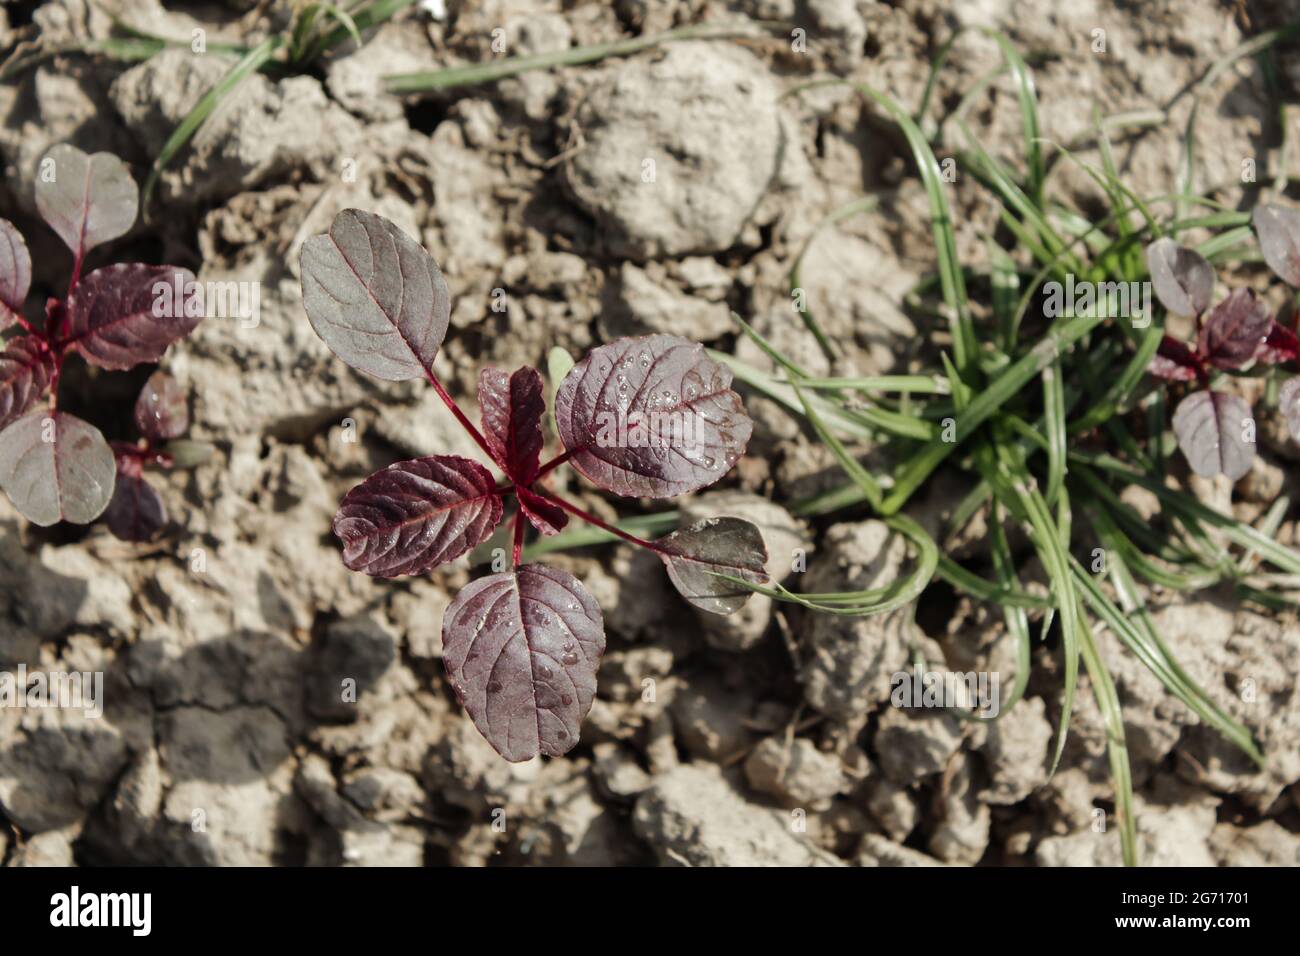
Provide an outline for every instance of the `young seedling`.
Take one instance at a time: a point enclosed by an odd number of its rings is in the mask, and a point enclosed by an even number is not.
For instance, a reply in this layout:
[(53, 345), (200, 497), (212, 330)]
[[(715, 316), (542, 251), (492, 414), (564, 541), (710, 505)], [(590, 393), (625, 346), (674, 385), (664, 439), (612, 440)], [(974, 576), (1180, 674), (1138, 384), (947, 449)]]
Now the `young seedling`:
[[(121, 371), (142, 363), (158, 361), (168, 346), (191, 332), (202, 317), (201, 301), (190, 292), (195, 288), (193, 273), (174, 266), (125, 263), (107, 266), (81, 276), (87, 253), (96, 246), (127, 233), (137, 218), (138, 191), (126, 165), (109, 153), (86, 154), (71, 146), (58, 144), (42, 159), (37, 177), (36, 204), (41, 215), (73, 252), (74, 264), (65, 298), (46, 301), (44, 322), (34, 323), (22, 314), (31, 279), (31, 260), (25, 241), (12, 224), (0, 219), (0, 329), (16, 324), (23, 332), (9, 340), (0, 356), (0, 485), (18, 510), (33, 523), (47, 527), (58, 522), (89, 523), (106, 510), (114, 494), (116, 469), (114, 453), (98, 429), (58, 407), (58, 383), (65, 361), (74, 350), (94, 366)], [(36, 407), (47, 393), (48, 406)]]
[[(1195, 382), (1199, 387), (1179, 401), (1173, 416), (1173, 427), (1180, 447), (1194, 473), (1204, 476), (1225, 475), (1234, 481), (1246, 475), (1255, 456), (1255, 423), (1250, 406), (1240, 397), (1212, 388), (1211, 375), (1217, 371), (1238, 372), (1257, 364), (1277, 364), (1297, 357), (1297, 340), (1293, 330), (1276, 321), (1265, 304), (1249, 289), (1237, 289), (1207, 313), (1215, 281), (1212, 265), (1198, 253), (1165, 237), (1147, 246), (1147, 261), (1156, 298), (1172, 313), (1192, 317), (1196, 324), (1196, 339), (1190, 345), (1165, 334), (1147, 371), (1168, 381)], [(1273, 263), (1270, 252), (1276, 248), (1274, 219), (1261, 206), (1253, 217), (1266, 259)], [(1262, 231), (1260, 221), (1270, 223)]]
[(116, 461), (116, 482), (111, 500), (104, 514), (109, 530), (120, 539), (133, 542), (151, 541), (168, 522), (166, 508), (160, 495), (143, 475), (146, 467), (168, 470), (178, 467), (191, 467), (205, 461), (213, 449), (205, 443), (180, 440), (190, 423), (185, 395), (170, 376), (158, 370), (147, 380), (138, 397), (134, 410), (134, 420), (141, 437), (136, 443), (113, 441), (111, 445)]
[(505, 498), (513, 495), (511, 568), (481, 577), (460, 591), (443, 616), (444, 665), (451, 686), (488, 742), (510, 762), (570, 751), (596, 692), (596, 672), (606, 644), (601, 609), (577, 579), (565, 571), (520, 561), (527, 523), (544, 535), (556, 534), (573, 516), (659, 555), (679, 593), (703, 611), (726, 614), (739, 608), (751, 592), (742, 582), (765, 582), (766, 547), (756, 526), (738, 518), (709, 519), (655, 541), (645, 541), (589, 514), (547, 488), (547, 475), (565, 461), (598, 486), (619, 495), (664, 498), (699, 490), (723, 477), (743, 454), (753, 428), (727, 371), (695, 344), (669, 334), (624, 338), (596, 348), (567, 372), (554, 398), (554, 416), (564, 452), (542, 463), (545, 402), (542, 376), (535, 368), (481, 370), (478, 389), (482, 428), (475, 426), (445, 390), (432, 366), (449, 327), (450, 298), (442, 273), (426, 251), (387, 219), (352, 208), (338, 214), (327, 233), (307, 239), (300, 256), (304, 307), (317, 334), (347, 365), (384, 380), (426, 379), (464, 429), (505, 477), (501, 482), (477, 460), (441, 454), (396, 463), (362, 481), (344, 497), (333, 523), (347, 568), (380, 577), (417, 575), (457, 558), (486, 540), (502, 519)]

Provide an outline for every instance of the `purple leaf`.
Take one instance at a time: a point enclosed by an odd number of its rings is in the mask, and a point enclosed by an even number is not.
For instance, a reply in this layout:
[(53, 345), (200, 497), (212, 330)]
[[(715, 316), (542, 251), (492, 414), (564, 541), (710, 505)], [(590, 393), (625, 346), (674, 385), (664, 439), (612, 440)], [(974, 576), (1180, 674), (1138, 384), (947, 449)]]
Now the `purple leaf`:
[(463, 588), (445, 612), (443, 624), (443, 658), (449, 682), (483, 736), (507, 761), (526, 761), (538, 755), (561, 756), (578, 742), (581, 723), (590, 709), (597, 688), (596, 673), (606, 645), (601, 608), (576, 578), (565, 572), (535, 563), (475, 580)]
[(689, 603), (705, 611), (725, 615), (740, 610), (753, 591), (716, 575), (724, 574), (761, 585), (769, 579), (766, 573), (767, 551), (760, 531), (753, 523), (736, 517), (708, 518), (658, 540), (656, 546), (676, 589)]
[(92, 248), (127, 233), (135, 222), (138, 206), (138, 190), (126, 164), (111, 154), (102, 152), (89, 155), (67, 144), (59, 144), (50, 149), (41, 162), (36, 179), (35, 199), (39, 213), (70, 248), (79, 261)]
[(4, 428), (25, 413), (45, 391), (49, 385), (55, 366), (53, 355), (36, 336), (22, 336), (11, 340), (0, 356), (0, 429)]
[(1213, 309), (1202, 326), (1198, 342), (1199, 354), (1209, 363), (1223, 369), (1239, 369), (1252, 362), (1267, 337), (1273, 323), (1266, 305), (1249, 289), (1236, 289)]
[(141, 434), (155, 441), (177, 438), (188, 429), (189, 421), (186, 394), (169, 375), (161, 371), (155, 371), (146, 382), (137, 399), (134, 410), (135, 424)]
[(142, 363), (159, 361), (168, 346), (189, 334), (203, 318), (199, 297), (192, 294), (195, 275), (188, 270), (166, 265), (156, 266), (137, 263), (115, 264), (92, 272), (76, 286), (67, 300), (65, 342), (74, 345), (90, 364), (114, 370), (125, 370)]
[(480, 374), (478, 393), (484, 435), (496, 461), (516, 485), (525, 486), (531, 484), (537, 474), (543, 442), (541, 421), (545, 410), (542, 377), (536, 369), (525, 366), (510, 374), (495, 368), (484, 368)]
[(1288, 426), (1289, 432), (1294, 440), (1300, 441), (1300, 377), (1292, 377), (1282, 384), (1279, 394), (1279, 409), (1282, 413)]
[(116, 481), (112, 497), (105, 513), (105, 520), (111, 532), (119, 539), (134, 542), (144, 542), (152, 540), (167, 523), (167, 514), (162, 498), (153, 486), (139, 473), (139, 469), (119, 462)]
[(1147, 370), (1151, 374), (1163, 379), (1175, 381), (1188, 381), (1197, 379), (1201, 364), (1196, 354), (1183, 343), (1167, 335), (1163, 335), (1157, 354), (1153, 356)]
[(418, 574), (459, 557), (487, 539), (502, 517), (502, 500), (495, 490), (495, 479), (481, 464), (460, 456), (433, 456), (396, 463), (370, 476), (346, 494), (333, 521), (333, 531), (344, 543), (343, 561), (348, 568), (382, 578)]
[(568, 373), (555, 397), (555, 413), (561, 441), (572, 455), (570, 462), (580, 472), (601, 487), (624, 496), (669, 497), (700, 489), (720, 479), (743, 454), (753, 428), (739, 395), (730, 388), (732, 373), (706, 355), (702, 346), (674, 336), (659, 334), (617, 340), (592, 351)]
[(0, 219), (0, 330), (13, 323), (21, 313), (30, 286), (31, 276), (31, 259), (25, 240), (15, 227), (8, 220)]
[(1166, 237), (1153, 242), (1147, 247), (1146, 255), (1153, 288), (1159, 301), (1171, 312), (1184, 316), (1200, 315), (1208, 306), (1214, 288), (1214, 269), (1204, 257)]
[(0, 435), (0, 485), (18, 510), (34, 524), (48, 526), (63, 520), (80, 524), (90, 523), (105, 510), (112, 496), (116, 469), (113, 452), (97, 428), (67, 413), (38, 409), (10, 424)]
[(1290, 208), (1275, 204), (1256, 206), (1252, 213), (1252, 222), (1264, 260), (1273, 272), (1293, 287), (1300, 287), (1300, 214)]
[(523, 487), (516, 487), (515, 492), (518, 498), (520, 508), (527, 519), (541, 534), (548, 536), (558, 534), (567, 524), (568, 516), (564, 510), (549, 500)]
[(1234, 481), (1249, 472), (1255, 453), (1254, 423), (1250, 408), (1240, 397), (1204, 389), (1189, 395), (1180, 402), (1173, 416), (1173, 426), (1180, 447), (1194, 472), (1205, 477), (1224, 474)]
[(1256, 357), (1259, 362), (1271, 364), (1278, 364), (1296, 359), (1300, 352), (1300, 340), (1293, 331), (1275, 320), (1271, 325), (1267, 336), (1261, 345)]
[(439, 269), (427, 252), (389, 220), (363, 210), (345, 209), (336, 216), (328, 233), (310, 237), (303, 245), (300, 262), (304, 307), (315, 331), (337, 356), (353, 368), (385, 380), (398, 381), (427, 376), (447, 332), (450, 312), (450, 293)]

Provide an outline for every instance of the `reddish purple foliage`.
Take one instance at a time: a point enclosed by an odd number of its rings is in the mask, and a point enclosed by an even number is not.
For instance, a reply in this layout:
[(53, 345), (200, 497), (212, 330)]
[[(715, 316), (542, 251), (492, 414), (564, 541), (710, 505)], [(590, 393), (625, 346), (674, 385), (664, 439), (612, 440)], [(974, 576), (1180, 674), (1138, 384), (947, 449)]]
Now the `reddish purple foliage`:
[[(1173, 425), (1178, 444), (1193, 471), (1202, 475), (1224, 474), (1236, 481), (1249, 470), (1255, 451), (1255, 423), (1249, 405), (1238, 396), (1210, 389), (1211, 379), (1220, 370), (1236, 372), (1257, 363), (1276, 364), (1297, 359), (1300, 343), (1294, 331), (1294, 315), (1288, 311), (1284, 321), (1275, 321), (1265, 303), (1250, 289), (1235, 289), (1201, 320), (1213, 286), (1213, 275), (1204, 257), (1165, 238), (1149, 245), (1147, 255), (1156, 294), (1169, 311), (1197, 316), (1197, 336), (1193, 347), (1164, 334), (1147, 371), (1170, 382), (1196, 382), (1201, 389), (1184, 396), (1175, 409)], [(1283, 278), (1300, 280), (1295, 251), (1300, 240), (1300, 216), (1281, 207), (1257, 207), (1253, 220), (1266, 261)], [(1283, 401), (1283, 415), (1300, 426), (1300, 413)], [(1284, 389), (1284, 396), (1297, 394)]]
[(1240, 369), (1253, 361), (1268, 335), (1273, 323), (1268, 309), (1251, 289), (1236, 289), (1229, 297), (1214, 308), (1203, 325), (1198, 340), (1198, 353), (1205, 362), (1222, 369)]
[(177, 438), (187, 431), (189, 424), (189, 416), (185, 394), (171, 377), (160, 371), (154, 373), (146, 382), (137, 399), (134, 409), (134, 418), (137, 429), (145, 437), (152, 440), (164, 440)]
[(1176, 381), (1188, 381), (1195, 380), (1201, 372), (1201, 361), (1197, 354), (1183, 343), (1166, 335), (1162, 338), (1157, 354), (1152, 360), (1148, 368), (1150, 373), (1164, 379)]
[(80, 266), (86, 254), (95, 247), (128, 232), (136, 220), (138, 208), (138, 189), (125, 163), (109, 153), (86, 154), (69, 144), (57, 144), (48, 151), (42, 161), (42, 173), (36, 183), (36, 205), (42, 217), (64, 241), (73, 253), (75, 261), (74, 275), (80, 275)]
[(1300, 341), (1294, 331), (1278, 322), (1274, 321), (1256, 357), (1257, 361), (1266, 364), (1281, 364), (1288, 361), (1295, 361), (1300, 354)]
[(333, 523), (333, 530), (344, 543), (343, 561), (348, 568), (381, 577), (418, 574), (455, 559), (486, 540), (502, 517), (502, 500), (491, 473), (471, 459), (447, 455), (398, 462), (368, 478), (345, 495)]
[(552, 501), (525, 488), (519, 486), (516, 490), (520, 510), (538, 532), (547, 536), (556, 535), (567, 525), (568, 519), (566, 512)]
[(560, 757), (578, 742), (581, 723), (595, 698), (597, 668), (605, 649), (603, 618), (599, 606), (578, 580), (566, 572), (541, 565), (531, 564), (475, 580), (460, 591), (445, 613), (442, 627), (444, 664), (450, 684), (482, 734), (508, 761), (524, 761), (541, 754)]
[(142, 437), (135, 443), (114, 442), (112, 446), (116, 459), (117, 478), (112, 498), (105, 513), (105, 520), (111, 532), (123, 541), (142, 542), (153, 540), (167, 524), (167, 512), (161, 496), (143, 475), (145, 467), (168, 469), (179, 467), (192, 467), (206, 459), (212, 448), (201, 442), (176, 440), (188, 429), (189, 420), (185, 394), (171, 377), (157, 370), (146, 382), (137, 398), (134, 410), (135, 424)]
[(363, 480), (346, 495), (333, 522), (348, 568), (383, 577), (423, 573), (486, 542), (501, 519), (505, 495), (518, 499), (512, 522), (512, 568), (497, 571), (464, 587), (444, 615), (442, 632), (448, 680), (482, 734), (508, 761), (564, 753), (574, 746), (596, 691), (596, 672), (605, 642), (601, 610), (579, 582), (568, 573), (521, 561), (527, 522), (544, 535), (558, 534), (572, 516), (661, 556), (678, 591), (697, 606), (720, 614), (735, 611), (752, 592), (716, 576), (733, 573), (750, 584), (762, 581), (766, 551), (757, 527), (738, 518), (718, 519), (654, 542), (645, 541), (578, 508), (547, 487), (548, 474), (566, 461), (607, 491), (663, 497), (703, 488), (722, 477), (743, 453), (752, 429), (728, 370), (708, 357), (701, 346), (667, 334), (618, 340), (593, 351), (560, 382), (553, 409), (565, 452), (542, 464), (545, 391), (542, 376), (533, 368), (482, 370), (478, 387), (482, 432), (463, 413), (433, 373), (433, 360), (447, 330), (449, 298), (437, 266), (418, 244), (382, 217), (352, 209), (338, 215), (328, 234), (309, 238), (302, 254), (303, 303), (316, 332), (348, 365), (384, 379), (426, 378), (458, 421), (506, 477), (500, 485), (484, 467), (468, 459), (443, 454), (395, 464)]
[[(137, 215), (138, 191), (124, 163), (107, 153), (89, 155), (62, 143), (52, 148), (42, 160), (35, 204), (43, 217), (74, 253), (72, 273), (65, 298), (46, 301), (44, 323), (31, 322), (22, 314), (31, 279), (31, 260), (25, 243), (12, 224), (0, 219), (0, 328), (18, 323), (27, 333), (11, 340), (0, 355), (0, 483), (17, 509), (37, 525), (64, 520), (86, 524), (110, 506), (116, 482), (113, 451), (97, 428), (58, 410), (56, 393), (50, 395), (48, 413), (32, 409), (57, 384), (64, 361), (75, 350), (92, 364), (119, 370), (158, 360), (168, 346), (189, 333), (202, 317), (185, 291), (195, 279), (190, 271), (175, 267), (134, 264), (111, 265), (82, 277), (85, 256), (98, 245), (129, 232)], [(160, 432), (146, 435), (150, 441), (171, 436)]]
[(731, 389), (732, 373), (706, 355), (702, 346), (674, 336), (659, 334), (619, 340), (596, 349), (574, 367), (556, 394), (556, 418), (560, 436), (575, 468), (602, 488), (624, 496), (667, 497), (688, 493), (710, 485), (727, 473), (744, 453), (753, 427), (738, 394)]
[(188, 335), (204, 316), (195, 308), (196, 298), (176, 295), (176, 289), (193, 289), (194, 275), (187, 270), (168, 266), (152, 266), (136, 263), (120, 263), (92, 272), (81, 281), (68, 297), (62, 343), (76, 348), (91, 364), (114, 370), (126, 370), (139, 364), (159, 361), (168, 346)]
[(138, 466), (134, 467), (119, 458), (115, 485), (112, 497), (104, 515), (106, 523), (112, 533), (119, 539), (132, 542), (146, 542), (152, 540), (167, 523), (167, 514), (162, 498), (150, 483), (140, 473)]
[(27, 335), (12, 339), (0, 356), (0, 431), (23, 414), (42, 396), (48, 387), (55, 370), (56, 364), (53, 354), (37, 336)]
[(484, 368), (480, 374), (478, 393), (484, 435), (496, 462), (516, 485), (527, 487), (534, 479), (538, 471), (543, 441), (541, 421), (545, 410), (542, 376), (535, 368), (523, 367), (509, 375), (500, 369)]

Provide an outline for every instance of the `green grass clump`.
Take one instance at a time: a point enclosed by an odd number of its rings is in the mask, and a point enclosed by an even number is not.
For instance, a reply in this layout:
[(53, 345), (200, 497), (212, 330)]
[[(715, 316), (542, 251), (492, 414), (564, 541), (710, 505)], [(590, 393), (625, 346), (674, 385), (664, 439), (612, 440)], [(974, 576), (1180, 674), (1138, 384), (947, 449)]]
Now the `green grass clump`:
[[(1148, 278), (1143, 248), (1156, 238), (1211, 231), (1195, 248), (1213, 262), (1258, 260), (1247, 213), (1227, 209), (1192, 190), (1195, 165), (1193, 110), (1178, 191), (1166, 196), (1138, 197), (1119, 178), (1110, 149), (1111, 132), (1164, 122), (1147, 112), (1095, 118), (1092, 142), (1061, 147), (1041, 139), (1032, 70), (1005, 37), (995, 36), (1005, 62), (968, 92), (949, 123), (925, 124), (935, 77), (952, 46), (943, 47), (915, 113), (870, 87), (839, 80), (797, 87), (790, 96), (816, 85), (849, 85), (897, 126), (907, 141), (929, 200), (938, 271), (908, 299), (912, 307), (945, 323), (952, 347), (930, 374), (849, 378), (814, 377), (737, 316), (740, 329), (777, 365), (776, 375), (715, 352), (745, 384), (803, 418), (839, 461), (849, 481), (792, 507), (810, 519), (866, 508), (910, 540), (915, 558), (906, 576), (886, 587), (856, 593), (798, 594), (776, 585), (760, 591), (826, 614), (875, 615), (914, 601), (936, 576), (963, 593), (1000, 606), (1020, 663), (1003, 714), (1024, 694), (1034, 637), (1030, 612), (1040, 614), (1039, 641), (1058, 634), (1064, 681), (1060, 723), (1053, 752), (1053, 771), (1062, 756), (1081, 662), (1104, 721), (1125, 864), (1137, 863), (1131, 776), (1119, 699), (1094, 634), (1105, 627), (1179, 700), (1262, 768), (1264, 757), (1248, 729), (1221, 709), (1187, 674), (1153, 624), (1140, 584), (1186, 593), (1228, 587), (1243, 601), (1276, 610), (1293, 604), (1271, 584), (1280, 576), (1300, 573), (1300, 555), (1271, 538), (1291, 502), (1282, 498), (1252, 527), (1165, 484), (1166, 462), (1174, 446), (1162, 389), (1145, 372), (1164, 332), (1161, 313), (1144, 328), (1096, 313), (1051, 319), (1034, 312), (1044, 282), (1069, 275), (1092, 282), (1139, 282)], [(989, 578), (955, 562), (903, 511), (941, 466), (968, 474), (972, 490), (954, 511), (944, 539), (960, 531), (982, 508), (989, 508)], [(989, 242), (986, 264), (959, 263), (947, 190), (935, 150), (953, 152), (961, 169), (988, 189), (1003, 227)], [(1024, 136), (1021, 168), (1013, 169), (987, 152), (966, 127), (962, 114), (1001, 75), (1013, 77)], [(1052, 198), (1048, 179), (1059, 161), (1077, 166), (1096, 182), (1110, 209), (1096, 222)], [(1024, 588), (1002, 524), (1009, 518), (1023, 528), (1049, 582), (1045, 597)], [(1211, 68), (1190, 92), (1198, 99), (1227, 65), (1245, 56), (1268, 57), (1277, 42), (1297, 32), (1289, 28), (1262, 35)], [(1158, 499), (1162, 512), (1149, 521), (1121, 499), (1126, 486), (1142, 487)], [(868, 443), (892, 465), (882, 473), (867, 470), (844, 443)], [(835, 348), (810, 312), (800, 308), (800, 317), (829, 360)], [(990, 307), (988, 322), (974, 319), (971, 289)], [(831, 222), (872, 206), (869, 196), (832, 215)], [(1081, 145), (1096, 148), (1101, 165), (1089, 165), (1074, 154)], [(963, 143), (941, 144), (937, 130), (956, 127)], [(1093, 571), (1092, 545), (1104, 549), (1102, 570)], [(549, 551), (570, 544), (563, 535), (543, 543)], [(791, 288), (797, 287), (801, 252), (791, 273)]]

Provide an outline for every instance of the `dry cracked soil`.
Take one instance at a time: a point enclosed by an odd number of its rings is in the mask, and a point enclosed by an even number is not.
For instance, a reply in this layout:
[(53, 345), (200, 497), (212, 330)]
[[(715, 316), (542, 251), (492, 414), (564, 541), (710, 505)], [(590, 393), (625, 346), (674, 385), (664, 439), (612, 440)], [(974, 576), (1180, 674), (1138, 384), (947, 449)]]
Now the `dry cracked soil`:
[[(467, 558), (429, 575), (386, 582), (346, 571), (329, 525), (340, 496), (365, 475), (400, 458), (474, 450), (429, 389), (354, 374), (314, 334), (301, 307), (299, 247), (347, 206), (377, 211), (423, 242), (448, 277), (454, 308), (439, 367), (452, 394), (471, 401), (480, 366), (543, 365), (552, 345), (578, 354), (617, 335), (669, 331), (771, 366), (729, 320), (733, 309), (818, 374), (908, 372), (931, 329), (902, 306), (908, 290), (935, 267), (925, 196), (900, 137), (850, 93), (833, 89), (782, 99), (804, 79), (853, 76), (914, 105), (942, 40), (965, 26), (934, 95), (949, 106), (1000, 62), (988, 26), (1033, 52), (1046, 138), (1067, 144), (1088, 132), (1094, 101), (1109, 110), (1169, 109), (1172, 123), (1124, 142), (1120, 159), (1130, 186), (1144, 196), (1173, 190), (1191, 83), (1250, 34), (1234, 6), (1207, 1), (851, 0), (452, 0), (415, 6), (303, 76), (254, 75), (237, 88), (163, 173), (149, 214), (111, 253), (193, 267), (201, 279), (260, 283), (258, 322), (209, 318), (163, 362), (190, 395), (193, 437), (217, 446), (213, 460), (160, 483), (172, 521), (158, 542), (139, 547), (116, 541), (103, 527), (34, 529), (0, 500), (0, 667), (103, 672), (104, 715), (0, 708), (0, 859), (8, 866), (138, 863), (194, 865), (1114, 865), (1121, 859), (1101, 716), (1083, 688), (1064, 762), (1049, 779), (1048, 753), (1060, 707), (1060, 665), (1049, 649), (1037, 649), (1027, 700), (992, 726), (889, 707), (890, 678), (920, 654), (954, 669), (997, 672), (1009, 686), (1016, 663), (997, 610), (937, 589), (922, 614), (839, 619), (756, 599), (737, 617), (705, 620), (676, 597), (654, 561), (624, 546), (580, 549), (547, 558), (578, 576), (604, 607), (610, 645), (580, 745), (565, 757), (511, 765), (494, 754), (456, 704), (441, 667), (440, 619), (452, 595), (476, 573)], [(1270, 762), (1257, 772), (1180, 705), (1105, 632), (1099, 638), (1125, 710), (1144, 862), (1235, 865), (1300, 863), (1300, 628), (1292, 617), (1246, 611), (1215, 594), (1154, 596), (1159, 626), (1191, 675), (1256, 734)], [(141, 180), (173, 129), (231, 61), (183, 47), (134, 63), (71, 54), (45, 60), (0, 84), (0, 212), (30, 237), (38, 301), (66, 279), (66, 254), (36, 217), (31, 190), (40, 157), (58, 141), (122, 155)], [(682, 515), (746, 515), (764, 528), (778, 577), (796, 550), (809, 555), (800, 590), (849, 590), (890, 582), (904, 560), (904, 546), (884, 524), (863, 517), (804, 523), (785, 505), (842, 480), (830, 452), (780, 406), (746, 391), (756, 430), (746, 459), (721, 483), (681, 505)], [(0, 7), (0, 45), (79, 42), (111, 35), (110, 12), (161, 35), (251, 43), (285, 26), (288, 3), (53, 0)], [(783, 33), (678, 44), (415, 98), (385, 93), (381, 75), (486, 60), (498, 54), (538, 54), (705, 22), (786, 21), (805, 32), (802, 51)], [(1245, 59), (1214, 82), (1199, 119), (1203, 181), (1232, 191), (1242, 159), (1260, 146), (1274, 108), (1258, 66)], [(118, 438), (147, 370), (100, 375), (79, 366), (64, 385), (68, 404)], [(867, 192), (879, 206), (818, 232), (803, 267), (808, 301), (844, 358), (832, 369), (790, 310), (786, 272), (826, 215)], [(1020, 140), (1014, 88), (1001, 77), (967, 118), (987, 149), (1012, 158)], [(997, 211), (976, 182), (953, 183), (959, 252), (978, 259)], [(1286, 457), (1265, 453), (1236, 505), (1254, 513), (1293, 482)], [(938, 476), (912, 513), (938, 524), (967, 489), (954, 477)], [(612, 503), (564, 467), (558, 483), (607, 518)], [(1254, 31), (1282, 20), (1285, 4), (1250, 4)], [(1056, 185), (1095, 205), (1087, 178), (1064, 170)]]

